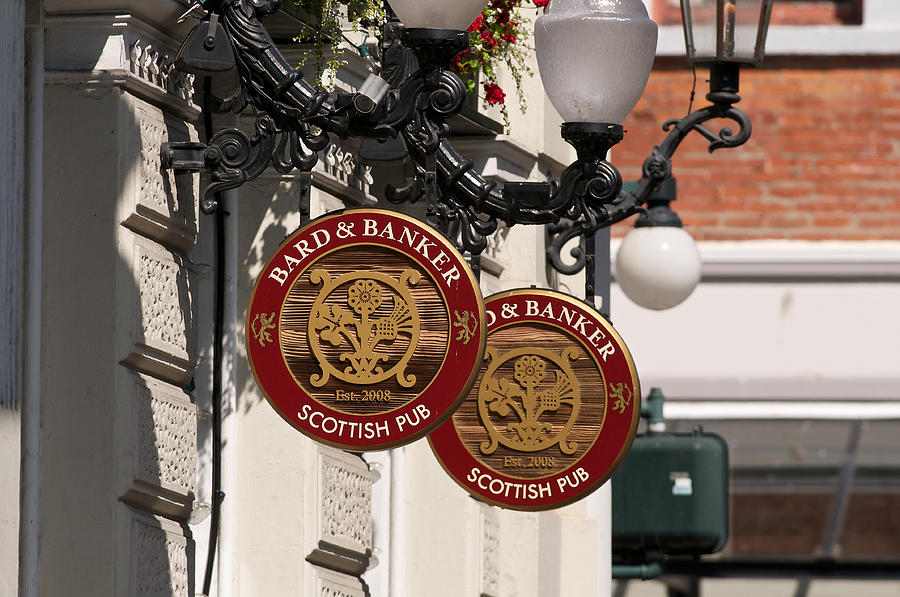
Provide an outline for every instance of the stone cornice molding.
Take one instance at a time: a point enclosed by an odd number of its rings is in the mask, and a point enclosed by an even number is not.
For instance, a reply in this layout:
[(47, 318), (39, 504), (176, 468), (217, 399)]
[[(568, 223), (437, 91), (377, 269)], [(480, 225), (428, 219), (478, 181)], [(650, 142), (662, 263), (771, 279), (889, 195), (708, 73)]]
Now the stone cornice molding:
[(642, 385), (663, 388), (667, 402), (698, 401), (706, 402), (747, 403), (775, 401), (785, 404), (789, 402), (815, 402), (830, 401), (846, 402), (863, 401), (892, 403), (900, 410), (900, 377), (847, 376), (833, 377), (804, 376), (800, 375), (775, 377), (771, 376), (747, 377), (740, 376), (724, 377), (686, 377), (662, 374), (642, 375)]
[[(815, 26), (772, 26), (768, 31), (766, 43), (766, 56), (885, 56), (900, 55), (900, 23), (890, 23), (882, 27), (850, 25), (840, 26), (825, 25)], [(662, 26), (659, 30), (657, 56), (685, 56), (684, 32), (682, 26)]]
[[(737, 282), (742, 281), (767, 282), (900, 282), (900, 242), (892, 241), (771, 241), (698, 242), (702, 260), (702, 282)], [(613, 261), (620, 240), (613, 241)]]
[(46, 17), (45, 81), (49, 85), (70, 85), (91, 88), (119, 87), (157, 106), (188, 120), (196, 121), (199, 117), (200, 109), (193, 101), (194, 76), (175, 69), (173, 62), (180, 40), (167, 31), (132, 14), (113, 13), (53, 14)]
[(452, 142), (455, 149), (481, 166), (480, 162), (485, 161), (484, 167), (480, 169), (484, 176), (494, 178), (503, 182), (527, 180), (540, 159), (539, 154), (530, 148), (505, 135), (499, 135), (493, 138), (475, 137), (452, 137)]

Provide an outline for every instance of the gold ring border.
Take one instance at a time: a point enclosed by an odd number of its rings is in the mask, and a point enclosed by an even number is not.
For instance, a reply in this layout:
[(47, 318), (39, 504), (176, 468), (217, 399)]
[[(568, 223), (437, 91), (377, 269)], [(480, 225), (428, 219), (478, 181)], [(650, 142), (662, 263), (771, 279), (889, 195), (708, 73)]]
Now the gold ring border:
[[(485, 303), (511, 296), (530, 295), (542, 295), (560, 299), (571, 304), (594, 311), (602, 322), (603, 328), (612, 333), (614, 337), (625, 350), (624, 354), (631, 375), (635, 382), (635, 398), (631, 424), (624, 444), (613, 462), (603, 476), (573, 497), (548, 505), (527, 506), (523, 505), (514, 505), (491, 499), (475, 492), (450, 472), (436, 450), (432, 438), (428, 439), (432, 453), (447, 475), (475, 499), (504, 509), (520, 511), (544, 511), (551, 510), (571, 504), (588, 496), (607, 481), (619, 467), (632, 446), (640, 418), (641, 395), (640, 382), (630, 351), (618, 332), (595, 308), (581, 300), (560, 292), (546, 289), (526, 288), (519, 288), (492, 294), (485, 299)], [(503, 473), (485, 465), (488, 469), (508, 477), (520, 479)], [(599, 434), (588, 450), (589, 452), (599, 438)], [(459, 437), (454, 424), (453, 429), (458, 439)], [(532, 482), (536, 479), (521, 479)], [(447, 424), (452, 424), (451, 418)], [(601, 370), (601, 375), (606, 382)], [(463, 443), (463, 449), (467, 450)]]
[[(313, 441), (337, 448), (356, 452), (379, 451), (407, 445), (422, 438), (448, 420), (467, 396), (481, 368), (486, 345), (487, 333), (485, 303), (480, 287), (471, 269), (460, 252), (445, 239), (442, 234), (416, 218), (396, 211), (372, 208), (348, 208), (340, 210), (333, 211), (316, 218), (296, 230), (284, 239), (265, 263), (255, 281), (247, 303), (244, 330), (249, 330), (251, 313), (249, 307), (253, 304), (262, 275), (271, 263), (271, 259), (294, 237), (315, 224), (343, 216), (348, 213), (386, 214), (432, 231), (434, 237), (444, 243), (461, 264), (471, 286), (475, 291), (478, 309), (483, 331), (480, 336), (476, 362), (460, 393), (448, 409), (431, 423), (415, 433), (396, 441), (363, 446), (330, 441), (305, 430), (301, 425), (297, 424), (274, 403), (260, 382), (255, 366), (246, 347), (249, 341), (245, 336), (245, 349), (252, 374), (257, 388), (275, 412), (291, 426)], [(409, 402), (405, 406), (421, 398), (421, 393), (419, 397)]]

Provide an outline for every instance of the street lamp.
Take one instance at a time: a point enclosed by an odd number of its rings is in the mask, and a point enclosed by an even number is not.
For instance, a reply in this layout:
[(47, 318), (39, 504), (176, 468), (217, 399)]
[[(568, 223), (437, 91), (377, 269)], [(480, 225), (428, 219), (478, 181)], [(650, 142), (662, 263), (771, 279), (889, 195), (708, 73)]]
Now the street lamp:
[[(741, 66), (757, 66), (762, 63), (767, 30), (774, 0), (681, 0), (687, 58), (692, 65), (710, 67), (710, 92), (707, 97), (714, 105), (689, 115), (680, 121), (669, 121), (664, 127), (675, 126), (663, 146), (670, 157), (686, 132), (693, 129), (711, 141), (709, 150), (742, 144), (749, 137), (751, 129), (749, 119), (731, 106), (739, 101), (739, 71)], [(623, 239), (616, 257), (616, 278), (621, 289), (635, 303), (649, 309), (668, 309), (681, 303), (690, 295), (701, 279), (701, 263), (699, 253), (693, 240), (682, 227), (682, 222), (669, 205), (675, 198), (675, 180), (666, 176), (647, 197), (648, 212), (639, 216), (634, 228)], [(741, 131), (732, 137), (730, 129), (723, 129), (718, 138), (701, 123), (716, 117), (731, 117), (741, 124)], [(747, 137), (735, 143), (743, 134)]]
[(391, 8), (407, 29), (418, 28), (458, 30), (465, 30), (477, 17), (482, 12), (488, 0), (458, 0), (442, 2), (431, 2), (419, 0), (395, 0), (390, 3)]
[[(585, 266), (585, 252), (581, 251), (574, 264), (563, 264), (559, 254), (567, 239), (592, 237), (597, 230), (641, 212), (662, 183), (671, 178), (671, 158), (683, 138), (693, 130), (709, 140), (709, 150), (738, 146), (750, 139), (750, 119), (736, 107), (739, 65), (760, 62), (772, 0), (683, 0), (685, 35), (691, 60), (711, 67), (709, 106), (662, 125), (668, 134), (643, 163), (642, 177), (632, 192), (624, 192), (619, 172), (605, 157), (624, 134), (621, 123), (642, 94), (654, 59), (657, 31), (641, 0), (554, 0), (536, 23), (535, 38), (538, 63), (547, 94), (564, 119), (560, 135), (575, 147), (578, 157), (555, 182), (508, 183), (501, 187), (485, 178), (450, 145), (448, 118), (461, 110), (466, 88), (450, 67), (450, 61), (469, 41), (465, 29), (483, 8), (485, 0), (393, 0), (392, 6), (399, 19), (389, 20), (383, 32), (380, 74), (371, 74), (359, 92), (331, 94), (308, 83), (282, 55), (259, 19), (279, 9), (280, 0), (206, 0), (207, 17), (199, 26), (204, 41), (223, 27), (232, 48), (241, 90), (220, 104), (238, 111), (251, 104), (258, 115), (253, 136), (233, 128), (217, 132), (208, 143), (165, 143), (161, 149), (162, 164), (170, 169), (204, 171), (210, 176), (200, 207), (208, 213), (217, 209), (217, 194), (256, 177), (271, 163), (282, 174), (295, 168), (308, 172), (333, 135), (342, 138), (401, 138), (416, 168), (416, 176), (405, 188), (387, 188), (386, 198), (395, 203), (427, 200), (429, 220), (462, 249), (479, 255), (499, 223), (555, 225), (547, 251), (551, 265), (568, 274)], [(178, 63), (208, 76), (203, 66), (209, 43), (184, 44)], [(714, 10), (716, 42), (700, 40), (706, 29), (699, 19)], [(737, 133), (725, 126), (716, 133), (703, 125), (711, 119), (729, 119), (738, 125)], [(753, 33), (745, 30), (745, 15), (752, 13), (755, 5), (760, 15)], [(639, 228), (659, 227), (651, 211)], [(749, 55), (742, 44), (752, 37), (756, 42)], [(627, 276), (627, 257), (618, 273)], [(662, 227), (676, 228), (677, 216)]]

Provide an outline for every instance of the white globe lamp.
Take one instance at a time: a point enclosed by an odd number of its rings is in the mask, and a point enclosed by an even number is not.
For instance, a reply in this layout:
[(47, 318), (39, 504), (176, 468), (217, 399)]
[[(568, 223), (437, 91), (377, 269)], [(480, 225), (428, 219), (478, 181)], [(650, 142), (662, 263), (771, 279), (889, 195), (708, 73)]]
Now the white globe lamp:
[(616, 281), (627, 297), (638, 305), (649, 309), (660, 310), (672, 308), (687, 299), (701, 279), (701, 259), (694, 240), (681, 226), (681, 221), (668, 204), (674, 198), (675, 182), (670, 177), (648, 201), (649, 209), (647, 214), (641, 216), (633, 229), (624, 238), (618, 250), (615, 263)]

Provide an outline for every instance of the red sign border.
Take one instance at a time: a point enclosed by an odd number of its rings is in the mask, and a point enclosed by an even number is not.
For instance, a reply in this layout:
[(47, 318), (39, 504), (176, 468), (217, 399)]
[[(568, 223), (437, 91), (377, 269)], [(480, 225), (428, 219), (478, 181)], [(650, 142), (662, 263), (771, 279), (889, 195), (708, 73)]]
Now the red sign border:
[[(569, 467), (552, 475), (527, 480), (500, 472), (476, 460), (463, 444), (451, 419), (430, 434), (429, 441), (433, 454), (450, 478), (477, 499), (503, 508), (522, 511), (543, 511), (565, 506), (586, 497), (609, 479), (624, 459), (633, 441), (640, 418), (640, 384), (632, 357), (620, 335), (605, 318), (585, 303), (571, 296), (550, 290), (526, 288), (506, 291), (485, 298), (486, 311), (513, 298), (524, 306), (524, 301), (533, 298), (549, 298), (563, 302), (587, 316), (607, 334), (607, 339), (614, 341), (619, 363), (611, 368), (608, 364), (600, 368), (604, 383), (621, 381), (626, 372), (633, 384), (634, 392), (632, 401), (626, 410), (631, 415), (622, 417), (623, 425), (610, 425), (610, 405), (608, 404), (599, 435), (585, 454)], [(484, 474), (505, 484), (524, 485), (550, 483), (559, 485), (561, 478), (574, 474), (580, 468), (590, 468), (589, 476), (594, 478), (591, 482), (563, 499), (542, 498), (532, 499), (510, 499), (483, 491), (467, 482), (467, 477), (476, 466), (479, 470), (478, 480)], [(521, 316), (503, 321), (498, 316), (488, 332), (524, 321), (548, 324), (572, 332), (555, 319), (550, 320), (536, 316)], [(591, 353), (596, 363), (602, 361), (597, 351), (582, 343)], [(611, 440), (615, 440), (618, 448), (608, 450)], [(610, 376), (606, 371), (617, 372), (619, 376)]]
[[(246, 312), (245, 323), (247, 358), (257, 386), (272, 408), (291, 426), (317, 442), (351, 451), (377, 451), (405, 445), (423, 437), (448, 419), (465, 398), (474, 383), (481, 366), (486, 342), (484, 303), (478, 282), (463, 257), (446, 238), (417, 219), (398, 212), (369, 208), (352, 208), (331, 212), (313, 220), (287, 237), (268, 260), (255, 281)], [(297, 383), (283, 357), (280, 334), (275, 330), (272, 343), (263, 348), (255, 341), (251, 328), (254, 316), (261, 312), (277, 312), (279, 322), (284, 301), (295, 280), (305, 272), (323, 255), (338, 249), (357, 245), (377, 245), (398, 251), (417, 262), (431, 276), (444, 299), (451, 325), (453, 309), (478, 313), (479, 324), (471, 341), (465, 345), (455, 342), (451, 328), (448, 348), (439, 371), (420, 395), (404, 405), (378, 415), (356, 415), (329, 408), (308, 395)], [(445, 266), (456, 266), (460, 273), (458, 288), (454, 293), (458, 302), (451, 304), (447, 291), (440, 285), (441, 275), (437, 265), (401, 242), (380, 237), (355, 235), (341, 238), (334, 234), (328, 246), (313, 252), (291, 271), (277, 293), (261, 291), (260, 286), (283, 261), (285, 253), (300, 241), (315, 242), (312, 234), (330, 225), (336, 231), (341, 224), (361, 225), (366, 216), (378, 219), (380, 230), (388, 220), (394, 225), (407, 226), (439, 244), (439, 248), (450, 260)], [(363, 437), (336, 440), (322, 429), (315, 430), (299, 421), (299, 415), (306, 404), (314, 411), (322, 412), (322, 422), (327, 416), (345, 424), (341, 428), (356, 425), (372, 430), (372, 425), (407, 416), (407, 422), (423, 413), (418, 409), (421, 405), (430, 412), (430, 423), (410, 428), (410, 432), (388, 433), (389, 441), (374, 442)], [(460, 387), (456, 395), (446, 388)], [(297, 417), (286, 414), (291, 410), (298, 412)]]

